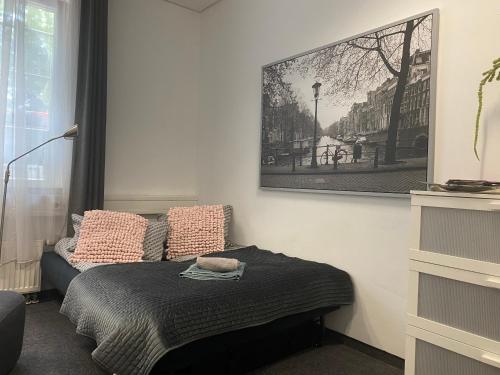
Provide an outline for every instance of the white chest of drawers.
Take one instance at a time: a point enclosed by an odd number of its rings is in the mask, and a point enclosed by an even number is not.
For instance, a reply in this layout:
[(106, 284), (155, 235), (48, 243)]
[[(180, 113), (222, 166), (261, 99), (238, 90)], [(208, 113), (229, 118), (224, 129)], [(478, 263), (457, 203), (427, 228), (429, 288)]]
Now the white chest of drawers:
[(405, 375), (500, 375), (500, 196), (484, 194), (458, 194), (427, 192), (412, 192), (413, 233), (409, 255), (409, 291)]

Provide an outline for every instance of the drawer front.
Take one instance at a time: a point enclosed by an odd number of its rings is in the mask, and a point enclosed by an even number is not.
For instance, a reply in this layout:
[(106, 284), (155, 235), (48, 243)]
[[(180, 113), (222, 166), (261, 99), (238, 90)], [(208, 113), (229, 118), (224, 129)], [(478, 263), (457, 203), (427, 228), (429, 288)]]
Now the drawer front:
[(500, 341), (500, 321), (499, 317), (500, 309), (500, 290), (495, 288), (483, 286), (420, 272), (418, 283), (418, 295), (417, 316), (430, 320), (467, 332), (493, 340)]
[(487, 364), (440, 347), (416, 338), (415, 347), (415, 375), (500, 375), (500, 369)]
[(488, 211), (434, 207), (423, 207), (421, 209), (420, 234), (420, 249), (425, 251), (487, 262), (500, 263), (500, 211)]

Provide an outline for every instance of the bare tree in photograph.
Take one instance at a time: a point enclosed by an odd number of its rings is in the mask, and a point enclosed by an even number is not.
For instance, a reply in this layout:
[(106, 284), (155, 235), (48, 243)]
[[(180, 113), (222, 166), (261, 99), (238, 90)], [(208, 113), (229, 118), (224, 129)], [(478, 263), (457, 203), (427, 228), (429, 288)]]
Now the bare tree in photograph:
[(291, 84), (284, 79), (288, 70), (292, 68), (295, 64), (294, 60), (290, 60), (282, 63), (271, 66), (264, 70), (263, 84), (263, 94), (268, 96), (271, 102), (282, 100), (284, 102), (291, 101), (294, 95), (293, 91), (291, 88)]
[(385, 153), (385, 164), (396, 162), (397, 139), (401, 115), (401, 108), (406, 88), (411, 61), (411, 53), (418, 48), (429, 49), (432, 20), (431, 14), (419, 18), (345, 42), (317, 51), (303, 58), (301, 62), (301, 68), (305, 72), (311, 69), (315, 72), (317, 78), (322, 80), (326, 89), (326, 94), (334, 101), (339, 97), (353, 97), (367, 89), (379, 84), (388, 78), (393, 77), (397, 78), (397, 82), (390, 112)]
[[(297, 60), (289, 60), (266, 68), (263, 72), (263, 130), (262, 134), (265, 139), (266, 129), (277, 127), (279, 130), (281, 146), (293, 148), (294, 135), (297, 131), (304, 136), (309, 134), (312, 130), (314, 126), (312, 116), (309, 110), (299, 98), (292, 88), (292, 84), (286, 80), (287, 74), (297, 66)], [(262, 142), (267, 142), (264, 138)]]

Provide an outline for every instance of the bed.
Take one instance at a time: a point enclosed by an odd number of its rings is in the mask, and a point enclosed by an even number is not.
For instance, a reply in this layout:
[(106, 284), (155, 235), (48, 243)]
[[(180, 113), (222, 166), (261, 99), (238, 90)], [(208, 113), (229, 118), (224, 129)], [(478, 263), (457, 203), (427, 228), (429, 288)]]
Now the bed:
[[(221, 347), (235, 347), (237, 343), (262, 338), (274, 331), (284, 333), (304, 322), (319, 321), (318, 329), (322, 331), (323, 315), (353, 302), (353, 287), (348, 274), (329, 265), (294, 258), (249, 246), (207, 255), (234, 258), (246, 263), (245, 271), (240, 281), (203, 281), (182, 278), (178, 275), (194, 261), (175, 262), (171, 261), (102, 265), (81, 272), (72, 267), (67, 260), (51, 251), (44, 252), (41, 263), (43, 279), (64, 295), (61, 311), (76, 327), (77, 332), (96, 340), (97, 347), (92, 353), (93, 359), (108, 372), (122, 375), (133, 374), (148, 374), (157, 369), (168, 372), (194, 362), (199, 355), (210, 353)], [(228, 373), (239, 373), (233, 369)]]
[[(276, 254), (253, 246), (214, 254), (218, 256), (233, 257), (248, 264), (241, 281), (200, 281), (180, 278), (178, 274), (192, 262), (159, 262), (100, 266), (78, 274), (67, 284), (71, 274), (65, 261), (52, 253), (45, 253), (42, 262), (44, 275), (49, 275), (50, 282), (66, 294), (61, 310), (76, 326), (78, 333), (91, 337), (96, 341), (97, 347), (92, 354), (94, 360), (111, 373), (125, 374), (148, 374), (167, 353), (200, 340), (271, 323), (282, 319), (296, 317), (311, 319), (332, 311), (343, 305), (351, 304), (353, 299), (352, 283), (346, 273), (331, 266)], [(58, 278), (51, 270), (58, 268)]]

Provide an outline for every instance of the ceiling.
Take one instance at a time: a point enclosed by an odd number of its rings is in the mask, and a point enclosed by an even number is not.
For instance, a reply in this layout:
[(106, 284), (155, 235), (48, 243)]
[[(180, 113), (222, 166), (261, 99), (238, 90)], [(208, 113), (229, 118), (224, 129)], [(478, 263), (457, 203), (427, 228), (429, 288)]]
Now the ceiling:
[(222, 0), (166, 0), (166, 1), (177, 5), (197, 12), (202, 12), (213, 5)]

